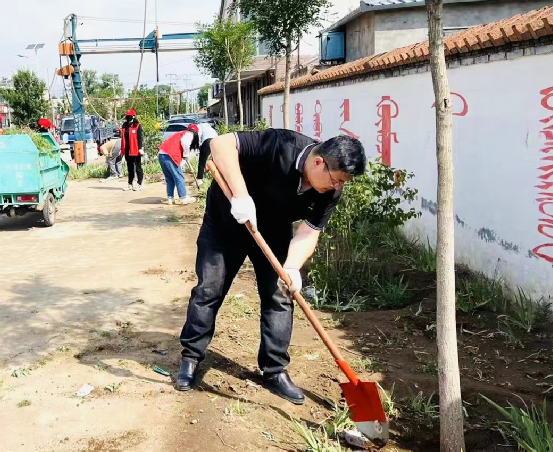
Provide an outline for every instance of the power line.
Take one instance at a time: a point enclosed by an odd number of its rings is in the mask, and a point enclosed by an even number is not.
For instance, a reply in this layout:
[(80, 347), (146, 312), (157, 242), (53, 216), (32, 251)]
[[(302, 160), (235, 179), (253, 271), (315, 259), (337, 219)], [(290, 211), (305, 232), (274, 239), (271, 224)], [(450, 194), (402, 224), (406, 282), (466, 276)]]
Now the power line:
[[(118, 22), (125, 23), (143, 23), (143, 20), (135, 19), (126, 19), (110, 18), (87, 16), (79, 16), (80, 19), (92, 21)], [(152, 24), (175, 25), (186, 25), (195, 27), (195, 23), (191, 22), (186, 22), (164, 21), (157, 21), (157, 17), (155, 21), (146, 21), (146, 23)]]
[[(145, 0), (144, 3), (144, 15), (143, 34), (142, 45), (139, 69), (138, 73), (137, 82), (135, 88), (135, 93), (138, 88), (141, 74), (144, 55), (145, 47), (146, 30), (147, 18), (147, 0)], [(134, 106), (135, 100), (134, 98), (131, 105), (131, 110)]]

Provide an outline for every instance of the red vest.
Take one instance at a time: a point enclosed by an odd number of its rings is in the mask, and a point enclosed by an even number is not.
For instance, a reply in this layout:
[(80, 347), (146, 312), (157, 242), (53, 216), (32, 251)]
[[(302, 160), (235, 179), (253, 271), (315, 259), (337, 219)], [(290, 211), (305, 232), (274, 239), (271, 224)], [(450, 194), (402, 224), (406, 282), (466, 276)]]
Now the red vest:
[[(138, 140), (138, 136), (137, 135), (138, 131), (138, 127), (140, 127), (140, 124), (135, 125), (137, 126), (131, 125), (129, 128), (129, 156), (139, 156)], [(125, 139), (125, 128), (122, 128), (121, 139), (121, 155), (125, 155), (126, 142)]]
[(174, 163), (178, 166), (181, 164), (183, 156), (183, 148), (181, 144), (181, 138), (189, 131), (185, 130), (185, 131), (175, 133), (172, 135), (157, 148), (162, 151), (166, 154), (170, 156)]

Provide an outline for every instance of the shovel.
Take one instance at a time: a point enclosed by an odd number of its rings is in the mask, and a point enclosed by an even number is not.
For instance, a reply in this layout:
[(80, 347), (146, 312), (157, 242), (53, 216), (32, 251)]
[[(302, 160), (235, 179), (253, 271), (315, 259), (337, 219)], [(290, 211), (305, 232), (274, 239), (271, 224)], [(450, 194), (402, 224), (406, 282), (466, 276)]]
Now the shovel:
[[(346, 361), (317, 318), (299, 291), (294, 291), (292, 295), (334, 358), (338, 366), (350, 381), (340, 384), (357, 429), (376, 444), (382, 446), (386, 444), (389, 436), (388, 420), (382, 405), (376, 383), (361, 381)], [(256, 242), (268, 259), (279, 276), (289, 287), (293, 284), (280, 263), (254, 225), (247, 221), (246, 226)], [(230, 202), (233, 194), (212, 160), (207, 163), (206, 169), (212, 173), (214, 179)]]

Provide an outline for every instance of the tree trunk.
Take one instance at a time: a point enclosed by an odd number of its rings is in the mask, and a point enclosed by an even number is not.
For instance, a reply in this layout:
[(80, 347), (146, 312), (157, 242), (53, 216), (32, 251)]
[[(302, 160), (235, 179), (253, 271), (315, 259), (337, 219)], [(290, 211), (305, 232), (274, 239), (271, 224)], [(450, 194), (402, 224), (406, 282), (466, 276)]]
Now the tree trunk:
[(430, 65), (435, 96), (436, 114), (436, 146), (438, 173), (437, 204), (437, 329), (440, 419), (440, 451), (445, 452), (460, 452), (465, 450), (462, 406), (456, 332), (455, 282), (454, 261), (454, 175), (452, 137), (452, 105), (447, 74), (443, 41), (443, 0), (427, 0), (429, 31)]
[(290, 90), (291, 70), (292, 48), (291, 40), (288, 38), (287, 43), (285, 57), (286, 62), (285, 71), (285, 85), (283, 105), (283, 125), (284, 129), (290, 129), (289, 120), (289, 110)]
[(242, 131), (243, 128), (243, 106), (242, 102), (241, 83), (241, 76), (239, 70), (237, 73), (237, 88), (239, 115), (239, 124)]
[(226, 92), (226, 84), (223, 80), (222, 86), (223, 84), (223, 108), (224, 122), (226, 127), (228, 128), (229, 123), (228, 122), (228, 106)]

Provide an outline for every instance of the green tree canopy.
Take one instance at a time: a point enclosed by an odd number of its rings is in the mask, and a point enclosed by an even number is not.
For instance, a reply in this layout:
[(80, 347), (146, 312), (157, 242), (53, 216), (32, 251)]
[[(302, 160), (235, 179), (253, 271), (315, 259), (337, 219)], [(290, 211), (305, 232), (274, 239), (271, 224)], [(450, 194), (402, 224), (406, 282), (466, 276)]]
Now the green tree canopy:
[(48, 115), (48, 109), (49, 105), (48, 101), (45, 97), (46, 84), (35, 75), (32, 71), (26, 70), (20, 70), (13, 76), (13, 89), (8, 88), (0, 90), (0, 96), (6, 100), (13, 110), (13, 114), (12, 119), (14, 124), (21, 127), (26, 127), (36, 128), (39, 119)]

